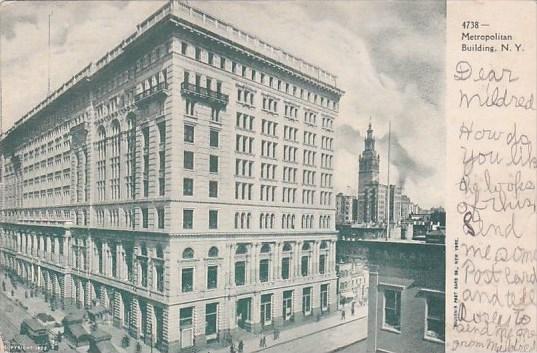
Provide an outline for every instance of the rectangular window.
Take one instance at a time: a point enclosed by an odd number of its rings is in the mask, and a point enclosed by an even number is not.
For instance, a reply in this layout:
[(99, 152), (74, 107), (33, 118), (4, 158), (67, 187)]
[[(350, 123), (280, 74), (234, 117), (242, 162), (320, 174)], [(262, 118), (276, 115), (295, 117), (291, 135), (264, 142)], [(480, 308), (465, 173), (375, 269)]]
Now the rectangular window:
[(208, 335), (216, 335), (217, 329), (217, 314), (218, 304), (216, 303), (206, 304), (206, 317), (205, 334)]
[(144, 228), (148, 228), (148, 209), (146, 208), (142, 208), (142, 227)]
[(309, 271), (308, 272), (309, 262), (309, 257), (307, 256), (302, 256), (301, 261), (301, 275), (303, 276), (307, 276)]
[(312, 311), (311, 298), (311, 294), (312, 288), (310, 287), (306, 287), (308, 288), (303, 288), (302, 299), (302, 310), (304, 315), (306, 316), (311, 315)]
[(328, 284), (322, 284), (320, 289), (321, 309), (323, 312), (328, 310)]
[(186, 229), (192, 229), (193, 227), (193, 210), (183, 210), (183, 228)]
[(193, 184), (194, 182), (192, 178), (184, 178), (183, 181), (183, 195), (188, 196), (193, 196)]
[(282, 263), (281, 272), (282, 279), (289, 279), (290, 271), (290, 258), (288, 257), (286, 257), (282, 259)]
[(194, 153), (190, 151), (184, 151), (184, 168), (186, 169), (193, 170), (194, 168)]
[(263, 294), (265, 295), (261, 295), (261, 308), (260, 306), (261, 322), (262, 326), (267, 326), (271, 324), (272, 324), (272, 294)]
[(184, 308), (180, 309), (180, 328), (183, 329), (192, 327), (193, 321), (193, 311), (194, 307), (187, 307), (189, 308)]
[(397, 290), (387, 289), (384, 292), (384, 316), (383, 327), (395, 330), (400, 331), (401, 327), (400, 323), (401, 315), (401, 291)]
[(218, 211), (216, 210), (209, 210), (209, 229), (217, 229), (218, 227)]
[(193, 143), (194, 143), (194, 126), (185, 124), (184, 127), (184, 142)]
[(259, 269), (259, 274), (260, 282), (268, 282), (269, 274), (269, 260), (267, 259), (262, 259), (264, 260), (260, 260)]
[(165, 221), (165, 213), (164, 208), (159, 208), (157, 209), (158, 227), (160, 229), (164, 229)]
[(292, 312), (293, 304), (292, 306), (293, 300), (293, 292), (292, 290), (288, 290), (283, 292), (282, 312), (284, 320), (290, 320), (292, 316)]
[(219, 145), (219, 131), (215, 130), (210, 130), (210, 147), (218, 147)]
[(245, 284), (245, 262), (243, 261), (239, 261), (235, 263), (235, 283), (238, 287)]
[(217, 198), (218, 196), (218, 182), (216, 181), (209, 181), (209, 197), (213, 198)]
[(319, 272), (320, 274), (324, 274), (326, 271), (326, 255), (322, 254), (319, 257)]
[(214, 265), (210, 266), (208, 266), (207, 275), (207, 287), (208, 289), (212, 289), (217, 288), (218, 267), (219, 266)]
[(181, 284), (182, 292), (189, 292), (193, 291), (193, 275), (194, 269), (192, 268), (184, 268), (183, 270), (182, 268), (181, 279)]
[(426, 302), (426, 316), (425, 337), (429, 338), (434, 340), (445, 341), (445, 308), (444, 306), (445, 302), (442, 297), (432, 296), (428, 296)]
[(210, 173), (218, 173), (219, 165), (219, 160), (218, 156), (210, 155)]

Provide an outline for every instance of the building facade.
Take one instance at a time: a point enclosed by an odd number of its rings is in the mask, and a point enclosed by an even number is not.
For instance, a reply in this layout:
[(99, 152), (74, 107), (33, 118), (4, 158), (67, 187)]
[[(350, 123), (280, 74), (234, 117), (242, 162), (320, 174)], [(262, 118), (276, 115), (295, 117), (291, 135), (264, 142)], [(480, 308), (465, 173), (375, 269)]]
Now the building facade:
[(125, 328), (133, 336), (156, 343), (161, 350), (172, 352), (221, 338), (237, 329), (258, 332), (262, 329), (308, 319), (335, 309), (337, 300), (336, 265), (335, 198), (333, 187), (334, 126), (342, 91), (335, 86), (335, 76), (232, 26), (179, 1), (171, 1), (137, 26), (137, 31), (97, 62), (92, 63), (21, 119), (5, 135), (1, 142), (5, 189), (0, 232), (0, 265), (41, 288), (65, 306), (105, 306), (112, 314), (116, 325)]
[(370, 122), (364, 142), (364, 149), (359, 157), (357, 215), (357, 219), (358, 223), (365, 223), (382, 224), (386, 225), (388, 221), (392, 224), (399, 224), (401, 215), (401, 187), (396, 185), (387, 185), (379, 182), (379, 176), (380, 156), (375, 149), (375, 140), (372, 127)]
[(369, 276), (367, 270), (367, 262), (363, 262), (358, 260), (353, 260), (346, 262), (341, 262), (337, 264), (337, 269), (339, 280), (338, 284), (340, 304), (354, 303), (357, 306), (362, 306), (367, 302), (368, 288), (368, 282)]
[(445, 244), (410, 241), (379, 241), (369, 240), (356, 242), (355, 246), (367, 249), (369, 267), (368, 330), (367, 353), (391, 352), (396, 353), (444, 353), (445, 346)]
[(336, 196), (336, 225), (352, 224), (356, 221), (357, 213), (357, 198), (351, 195), (346, 195), (342, 193), (338, 193)]

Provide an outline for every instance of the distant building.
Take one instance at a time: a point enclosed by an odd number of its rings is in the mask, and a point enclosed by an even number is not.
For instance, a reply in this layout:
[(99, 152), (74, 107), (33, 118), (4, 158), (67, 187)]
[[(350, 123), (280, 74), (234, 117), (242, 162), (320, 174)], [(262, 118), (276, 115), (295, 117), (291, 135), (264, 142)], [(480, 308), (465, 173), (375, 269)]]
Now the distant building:
[(365, 240), (356, 242), (358, 247), (367, 248), (369, 268), (368, 321), (368, 353), (388, 352), (393, 353), (443, 353), (445, 349), (445, 249), (445, 245), (413, 241), (387, 241)]
[(355, 196), (350, 195), (346, 195), (342, 193), (338, 193), (336, 196), (336, 225), (345, 224), (351, 224), (356, 221), (357, 209), (357, 200)]
[(412, 203), (410, 199), (407, 195), (401, 195), (400, 210), (400, 219), (403, 220), (407, 219), (411, 213), (412, 205)]
[(341, 262), (336, 265), (338, 277), (338, 283), (339, 303), (343, 305), (354, 301), (358, 305), (363, 305), (367, 301), (368, 289), (368, 279), (367, 263), (360, 261), (351, 261), (349, 262)]
[(379, 183), (379, 173), (380, 157), (375, 150), (375, 141), (371, 124), (369, 125), (364, 143), (364, 149), (359, 158), (358, 199), (358, 206), (357, 219), (358, 223), (372, 223), (387, 224), (389, 219), (390, 223), (395, 224), (399, 223), (400, 219), (401, 195), (401, 187), (394, 185), (389, 186)]

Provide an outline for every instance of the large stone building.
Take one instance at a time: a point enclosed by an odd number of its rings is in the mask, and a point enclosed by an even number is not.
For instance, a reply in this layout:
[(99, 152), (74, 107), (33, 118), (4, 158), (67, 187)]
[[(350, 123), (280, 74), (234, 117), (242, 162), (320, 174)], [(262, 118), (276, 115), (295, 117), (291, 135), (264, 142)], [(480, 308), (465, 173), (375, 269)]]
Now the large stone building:
[(154, 339), (162, 351), (174, 351), (223, 337), (229, 331), (244, 329), (254, 331), (308, 319), (336, 308), (336, 266), (335, 197), (333, 189), (334, 125), (342, 92), (335, 84), (337, 77), (255, 37), (179, 1), (171, 1), (137, 26), (137, 31), (97, 62), (93, 62), (13, 125), (1, 142), (5, 189), (0, 232), (0, 264), (43, 289), (65, 305), (104, 306), (113, 313), (114, 322), (142, 340)]
[(364, 149), (362, 153), (359, 157), (357, 214), (357, 222), (362, 223), (387, 224), (389, 218), (390, 224), (397, 224), (400, 222), (401, 210), (401, 186), (381, 184), (379, 181), (380, 156), (375, 149), (375, 140), (372, 127), (370, 122), (367, 132), (367, 135), (364, 141)]

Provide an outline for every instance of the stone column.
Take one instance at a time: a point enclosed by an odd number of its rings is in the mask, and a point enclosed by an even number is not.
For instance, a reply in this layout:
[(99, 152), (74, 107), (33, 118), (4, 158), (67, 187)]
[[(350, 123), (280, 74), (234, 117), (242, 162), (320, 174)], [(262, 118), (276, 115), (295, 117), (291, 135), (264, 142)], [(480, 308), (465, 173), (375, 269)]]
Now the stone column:
[(258, 282), (259, 262), (259, 245), (260, 244), (256, 243), (252, 245), (252, 275), (250, 283), (256, 283)]
[(121, 327), (121, 324), (125, 318), (124, 317), (123, 305), (124, 305), (122, 296), (121, 295), (119, 291), (115, 291), (114, 296), (114, 309), (112, 315), (113, 313), (113, 325), (116, 327)]
[(123, 261), (124, 253), (123, 246), (121, 242), (116, 243), (116, 270), (117, 278), (121, 280), (125, 279), (124, 278), (123, 271), (124, 273), (124, 266)]
[(299, 241), (296, 243), (295, 250), (295, 258), (294, 265), (295, 263), (294, 270), (295, 278), (297, 278), (301, 277), (301, 271), (300, 267), (301, 263), (301, 255), (302, 251), (303, 241)]
[(139, 311), (138, 298), (134, 296), (131, 299), (131, 305), (130, 309), (131, 317), (131, 321), (129, 325), (129, 334), (135, 338), (138, 338), (140, 334), (140, 318)]
[(227, 269), (228, 267), (228, 275), (227, 282), (229, 287), (233, 287), (234, 285), (234, 264), (235, 248), (234, 244), (227, 244), (226, 246), (228, 253), (227, 260), (228, 264)]

